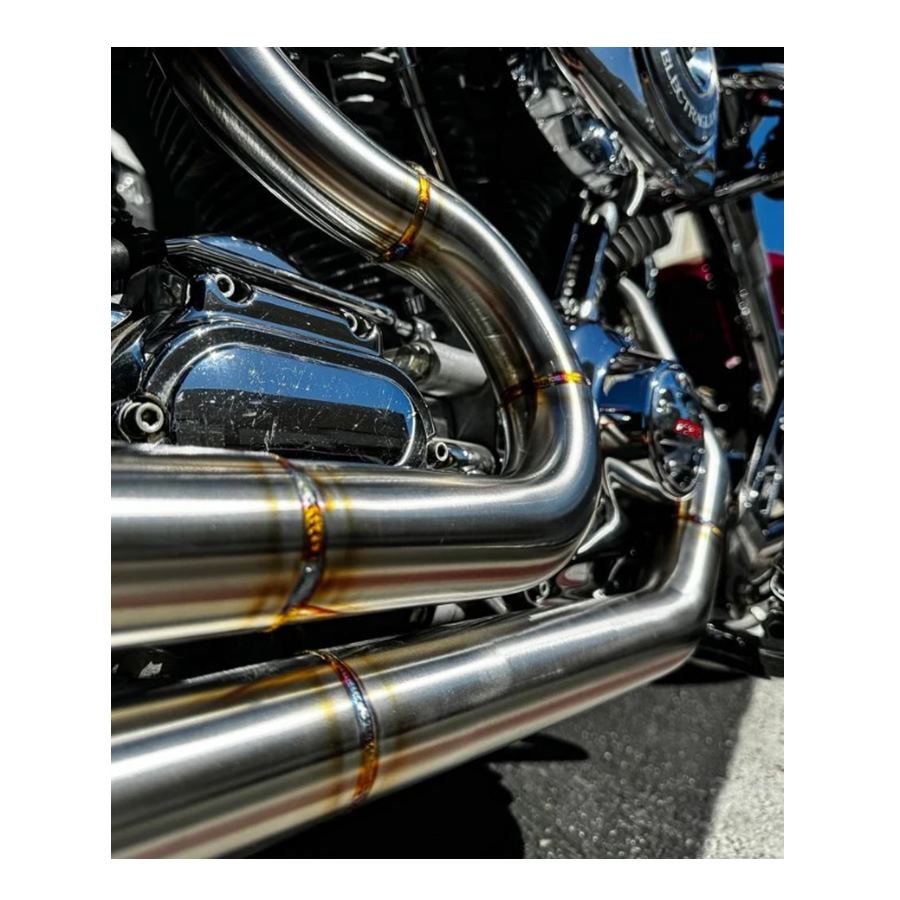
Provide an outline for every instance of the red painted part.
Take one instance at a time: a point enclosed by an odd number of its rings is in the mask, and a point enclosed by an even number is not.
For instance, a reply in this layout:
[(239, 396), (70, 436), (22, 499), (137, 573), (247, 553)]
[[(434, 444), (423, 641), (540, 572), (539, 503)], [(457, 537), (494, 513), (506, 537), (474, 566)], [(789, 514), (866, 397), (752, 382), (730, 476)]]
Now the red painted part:
[(771, 272), (770, 277), (770, 288), (772, 292), (773, 299), (779, 318), (779, 324), (782, 331), (784, 330), (784, 253), (768, 252), (768, 259)]
[(702, 423), (692, 420), (682, 418), (678, 418), (675, 423), (674, 429), (676, 434), (683, 435), (695, 440), (699, 441), (703, 439), (703, 428)]
[(664, 283), (684, 279), (697, 279), (708, 283), (712, 278), (709, 267), (705, 262), (698, 260), (693, 262), (679, 263), (668, 266), (660, 270), (660, 281)]
[[(781, 330), (784, 331), (784, 253), (770, 252), (767, 254), (770, 270), (770, 287)], [(687, 263), (680, 263), (667, 267), (660, 272), (660, 279), (663, 284), (678, 281), (682, 279), (694, 279), (709, 284), (713, 279), (710, 268), (705, 261), (695, 261)]]

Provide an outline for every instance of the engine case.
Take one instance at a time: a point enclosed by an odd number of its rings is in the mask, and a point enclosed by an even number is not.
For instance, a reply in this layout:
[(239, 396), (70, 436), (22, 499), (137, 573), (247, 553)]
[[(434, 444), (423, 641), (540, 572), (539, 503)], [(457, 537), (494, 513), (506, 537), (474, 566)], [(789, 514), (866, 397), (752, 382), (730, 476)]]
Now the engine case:
[(410, 378), (380, 355), (380, 332), (370, 322), (249, 285), (235, 291), (232, 279), (217, 272), (192, 276), (184, 281), (185, 303), (173, 309), (159, 311), (135, 322), (113, 318), (113, 436), (134, 439), (125, 419), (138, 403), (156, 405), (165, 420), (156, 435), (139, 437), (185, 445), (270, 451), (284, 456), (416, 466), (425, 462), (427, 441), (435, 433), (428, 409)]

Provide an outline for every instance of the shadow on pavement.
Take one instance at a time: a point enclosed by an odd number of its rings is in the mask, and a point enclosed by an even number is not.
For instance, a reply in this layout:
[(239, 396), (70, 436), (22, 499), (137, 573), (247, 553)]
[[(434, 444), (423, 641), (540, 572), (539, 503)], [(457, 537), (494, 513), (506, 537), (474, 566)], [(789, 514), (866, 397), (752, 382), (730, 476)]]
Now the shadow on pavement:
[(517, 858), (523, 857), (524, 843), (518, 823), (508, 810), (513, 796), (495, 772), (483, 761), (472, 763), (386, 797), (282, 841), (256, 854), (255, 858)]

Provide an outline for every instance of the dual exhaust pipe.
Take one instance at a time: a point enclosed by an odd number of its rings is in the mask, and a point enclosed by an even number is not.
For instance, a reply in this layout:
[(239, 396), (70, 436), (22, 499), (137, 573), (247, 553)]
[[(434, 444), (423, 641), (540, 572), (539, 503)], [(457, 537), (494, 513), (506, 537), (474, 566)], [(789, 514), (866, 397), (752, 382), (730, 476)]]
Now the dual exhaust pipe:
[(596, 599), (442, 628), (414, 637), (318, 652), (189, 680), (112, 711), (112, 812), (114, 856), (151, 857), (221, 856), (257, 846), (282, 832), (322, 818), (488, 752), (665, 674), (688, 659), (709, 615), (721, 553), (721, 523), (728, 486), (726, 462), (715, 440), (708, 436), (705, 469), (692, 501), (685, 503), (651, 589), (610, 599)]
[[(277, 50), (195, 50), (160, 57), (177, 93), (219, 144), (298, 213), (418, 284), (452, 317), (477, 353), (495, 388), (507, 451), (501, 475), (474, 479), (457, 473), (311, 464), (298, 467), (269, 455), (116, 448), (113, 454), (113, 643), (116, 647), (183, 640), (269, 628), (300, 619), (465, 600), (522, 590), (554, 574), (577, 550), (594, 513), (601, 480), (591, 395), (565, 331), (536, 281), (509, 245), (480, 215), (450, 190), (392, 158), (343, 119)], [(711, 429), (707, 429), (705, 468), (691, 500), (684, 502), (650, 590), (441, 629), (414, 637), (318, 652), (183, 682), (113, 710), (113, 853), (126, 856), (204, 856), (230, 854), (508, 743), (673, 669), (689, 656), (707, 618), (717, 577), (728, 470)]]

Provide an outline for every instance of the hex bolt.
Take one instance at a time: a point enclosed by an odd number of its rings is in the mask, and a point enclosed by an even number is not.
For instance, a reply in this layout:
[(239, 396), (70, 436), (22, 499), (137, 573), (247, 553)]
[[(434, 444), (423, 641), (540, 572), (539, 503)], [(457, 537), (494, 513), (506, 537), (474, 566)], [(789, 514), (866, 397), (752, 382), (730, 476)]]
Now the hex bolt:
[(221, 272), (214, 275), (214, 281), (217, 288), (225, 298), (230, 299), (234, 296), (236, 288), (234, 280), (226, 274)]
[(120, 416), (120, 428), (128, 436), (134, 439), (146, 438), (156, 434), (161, 431), (165, 423), (165, 413), (162, 407), (156, 402), (151, 400), (129, 402), (123, 409)]
[(451, 460), (449, 448), (443, 440), (435, 439), (429, 442), (427, 449), (427, 455), (429, 464), (434, 467), (444, 467), (450, 464)]
[(146, 401), (139, 404), (134, 414), (135, 423), (139, 430), (146, 434), (151, 435), (156, 433), (162, 429), (165, 417), (164, 412), (160, 406), (154, 402), (150, 401)]

